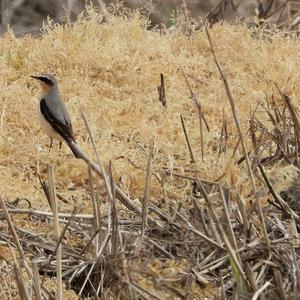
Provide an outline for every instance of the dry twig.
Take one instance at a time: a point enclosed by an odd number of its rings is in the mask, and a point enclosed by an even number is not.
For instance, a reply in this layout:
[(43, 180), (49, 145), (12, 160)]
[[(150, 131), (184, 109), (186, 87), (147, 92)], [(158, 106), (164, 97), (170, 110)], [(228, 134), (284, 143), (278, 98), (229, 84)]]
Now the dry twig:
[(224, 84), (227, 95), (231, 108), (236, 127), (238, 131), (239, 139), (241, 143), (247, 166), (249, 176), (250, 176), (252, 186), (254, 195), (256, 200), (256, 205), (258, 209), (258, 212), (262, 227), (263, 236), (269, 250), (270, 252), (270, 243), (265, 223), (261, 205), (254, 178), (249, 157), (248, 153), (242, 132), (240, 126), (233, 97), (228, 83), (226, 78), (223, 72), (217, 59), (211, 39), (209, 32), (207, 27), (205, 26), (206, 33), (207, 35), (212, 52), (214, 60)]

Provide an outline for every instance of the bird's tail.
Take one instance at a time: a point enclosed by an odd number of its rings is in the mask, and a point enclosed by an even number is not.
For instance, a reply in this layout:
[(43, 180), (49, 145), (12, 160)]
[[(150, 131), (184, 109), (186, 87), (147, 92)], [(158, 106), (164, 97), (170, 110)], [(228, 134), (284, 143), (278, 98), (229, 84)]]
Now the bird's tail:
[(82, 152), (80, 148), (76, 143), (75, 140), (66, 140), (66, 142), (68, 145), (73, 154), (74, 154), (75, 158), (79, 159), (82, 158)]

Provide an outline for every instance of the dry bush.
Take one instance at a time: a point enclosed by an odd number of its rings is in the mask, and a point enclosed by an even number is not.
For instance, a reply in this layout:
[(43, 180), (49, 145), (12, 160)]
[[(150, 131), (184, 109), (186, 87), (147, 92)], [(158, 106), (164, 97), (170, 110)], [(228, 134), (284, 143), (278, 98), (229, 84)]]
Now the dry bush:
[[(206, 183), (215, 205), (220, 200), (214, 186), (219, 184), (240, 195), (247, 208), (254, 196), (240, 147), (236, 149), (238, 137), (224, 87), (212, 58), (211, 50), (204, 31), (198, 31), (186, 36), (180, 30), (161, 32), (147, 30), (148, 21), (135, 14), (125, 17), (112, 15), (103, 23), (103, 16), (89, 10), (89, 15), (71, 26), (61, 26), (51, 23), (43, 28), (43, 36), (38, 39), (27, 36), (18, 39), (10, 31), (0, 38), (0, 84), (2, 88), (0, 98), (0, 195), (9, 203), (20, 197), (17, 208), (27, 208), (29, 203), (34, 210), (49, 211), (48, 204), (42, 192), (37, 174), (46, 179), (46, 165), (54, 165), (61, 212), (70, 212), (76, 204), (78, 213), (93, 215), (93, 206), (89, 196), (87, 166), (80, 160), (73, 159), (67, 147), (48, 149), (49, 141), (41, 131), (37, 120), (36, 109), (39, 92), (37, 85), (28, 76), (44, 72), (55, 73), (64, 99), (73, 117), (73, 124), (78, 142), (83, 149), (93, 157), (93, 151), (78, 108), (83, 108), (89, 121), (100, 157), (107, 171), (108, 161), (112, 161), (114, 182), (124, 190), (139, 206), (144, 192), (146, 168), (150, 147), (150, 140), (154, 140), (153, 169), (150, 202), (170, 217), (164, 231), (159, 231), (159, 222), (147, 228), (147, 237), (153, 248), (140, 248), (136, 239), (140, 229), (140, 220), (118, 203), (118, 216), (123, 223), (125, 255), (130, 257), (126, 276), (115, 273), (110, 264), (101, 263), (94, 279), (101, 270), (106, 272), (104, 289), (107, 297), (118, 294), (125, 285), (124, 297), (137, 290), (143, 295), (141, 287), (163, 299), (168, 295), (199, 297), (205, 295), (211, 298), (217, 291), (217, 274), (213, 271), (202, 280), (195, 269), (199, 261), (211, 254), (219, 255), (219, 249), (213, 250), (197, 236), (195, 240), (181, 213), (200, 230), (199, 220), (195, 213), (194, 201), (198, 198), (200, 207), (205, 204), (199, 186), (195, 186), (195, 177)], [(298, 67), (300, 62), (299, 42), (291, 36), (283, 37), (280, 32), (264, 35), (243, 26), (216, 25), (211, 30), (216, 52), (232, 89), (243, 135), (253, 163), (257, 161), (257, 156), (272, 165), (283, 157), (279, 155), (269, 162), (276, 152), (276, 143), (265, 132), (278, 132), (264, 108), (266, 100), (277, 107), (283, 119), (292, 122), (292, 118), (284, 113), (285, 105), (274, 84), (291, 97), (296, 108), (300, 98)], [(13, 220), (26, 248), (32, 238), (43, 237), (50, 244), (52, 231), (45, 219), (28, 215), (14, 215)], [(249, 217), (256, 231), (253, 238), (259, 249), (254, 254), (244, 253), (242, 259), (255, 264), (259, 258), (269, 259), (265, 245), (261, 246), (260, 224), (255, 211), (249, 209)], [(202, 159), (198, 112), (192, 100), (184, 74), (193, 92), (199, 100), (210, 130), (203, 129), (204, 134)], [(265, 143), (259, 144), (258, 155), (249, 134), (249, 119), (254, 110), (260, 123), (255, 124)], [(77, 235), (67, 233), (64, 247), (78, 251), (87, 243), (87, 237), (81, 232)], [(164, 75), (167, 108), (163, 107), (159, 101), (157, 87), (160, 83), (160, 74)], [(181, 114), (184, 120), (195, 161), (191, 161), (182, 128)], [(106, 214), (106, 194), (101, 181), (99, 186), (102, 214)], [(262, 204), (266, 205), (266, 189), (257, 178)], [(230, 275), (235, 263), (228, 260), (222, 249), (226, 262), (226, 271)], [(226, 121), (227, 141), (220, 141), (222, 126)], [(240, 214), (234, 216), (234, 230), (240, 230)], [(14, 244), (4, 225), (2, 232), (6, 242)], [(37, 255), (38, 244), (32, 248), (28, 246), (28, 256)], [(262, 285), (269, 280), (276, 285), (268, 273), (262, 277)], [(8, 294), (16, 289), (6, 283), (5, 290)], [(164, 279), (174, 283), (174, 290), (169, 284), (159, 285)], [(260, 263), (259, 269), (264, 274), (268, 264)], [(151, 244), (152, 239), (162, 244), (160, 248)], [(85, 277), (77, 279), (77, 291)], [(241, 233), (241, 244), (249, 242)], [(73, 230), (85, 224), (79, 220)], [(53, 252), (53, 244), (47, 251), (43, 255)], [(236, 274), (232, 278), (239, 282), (240, 278)], [(270, 236), (275, 239), (277, 235), (271, 231)], [(54, 288), (50, 279), (47, 287)], [(274, 227), (271, 219), (268, 230)], [(292, 137), (288, 136), (287, 141), (291, 144)], [(139, 285), (135, 289), (130, 281)], [(55, 276), (52, 268), (49, 276)], [(234, 286), (230, 277), (230, 289)], [(209, 216), (203, 212), (207, 222)], [(10, 270), (5, 263), (6, 273)], [(287, 125), (282, 125), (284, 133)]]
[[(155, 0), (150, 1), (136, 0), (126, 0), (121, 2), (108, 0), (91, 0), (87, 3), (94, 5), (94, 7), (104, 13), (111, 7), (117, 8), (123, 5), (129, 9), (138, 9), (142, 12), (144, 16), (149, 17), (151, 26), (169, 27), (175, 25), (178, 18), (180, 19), (182, 14), (189, 17), (196, 24), (201, 23), (203, 19), (208, 19), (209, 22), (214, 23), (219, 21), (234, 22), (246, 21), (253, 26), (259, 22), (274, 25), (294, 31), (298, 30), (300, 1), (298, 0), (293, 1), (277, 0), (208, 0), (202, 1), (186, 0), (167, 0), (163, 1)], [(74, 1), (66, 0), (51, 0), (47, 1), (39, 0), (18, 0), (14, 1), (6, 0), (0, 0), (0, 33), (5, 32), (8, 26), (13, 29), (18, 36), (28, 33), (39, 34), (43, 24), (49, 16), (56, 22), (63, 24), (67, 22), (75, 22), (78, 16), (84, 12), (85, 1), (79, 0)]]

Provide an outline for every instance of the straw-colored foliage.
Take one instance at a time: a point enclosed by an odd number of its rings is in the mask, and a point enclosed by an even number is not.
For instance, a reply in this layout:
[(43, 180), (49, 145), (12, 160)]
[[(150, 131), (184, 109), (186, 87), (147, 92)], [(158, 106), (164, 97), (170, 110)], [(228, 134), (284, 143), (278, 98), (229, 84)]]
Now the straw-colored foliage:
[[(156, 141), (155, 170), (160, 171), (163, 166), (189, 166), (189, 157), (180, 122), (180, 113), (184, 117), (187, 129), (197, 161), (196, 167), (203, 170), (203, 178), (214, 179), (223, 173), (230, 162), (232, 151), (218, 160), (214, 148), (219, 139), (223, 108), (229, 125), (230, 144), (235, 145), (237, 138), (224, 88), (212, 59), (205, 34), (201, 31), (187, 37), (175, 33), (163, 35), (146, 30), (146, 24), (136, 16), (129, 21), (112, 17), (109, 23), (100, 25), (95, 15), (91, 20), (79, 22), (72, 27), (48, 26), (42, 39), (35, 39), (28, 36), (16, 39), (10, 32), (1, 38), (0, 76), (1, 86), (1, 193), (9, 199), (20, 197), (30, 198), (35, 205), (43, 205), (36, 175), (43, 172), (47, 163), (56, 164), (58, 181), (62, 183), (62, 188), (67, 188), (74, 184), (78, 186), (87, 178), (84, 164), (67, 156), (69, 152), (66, 147), (49, 149), (49, 141), (40, 129), (36, 113), (40, 87), (28, 77), (42, 72), (55, 73), (58, 79), (61, 92), (73, 117), (73, 123), (79, 144), (86, 150), (91, 149), (78, 109), (82, 106), (89, 119), (101, 158), (105, 162), (112, 160), (115, 173), (122, 177), (122, 182), (132, 195), (139, 195), (144, 185), (144, 172), (128, 163), (128, 159), (142, 169), (146, 167), (146, 153), (151, 137)], [(274, 36), (272, 40), (262, 39), (243, 26), (215, 26), (212, 31), (217, 53), (226, 73), (234, 95), (240, 119), (244, 128), (248, 128), (249, 111), (274, 94), (275, 100), (281, 101), (273, 86), (273, 81), (278, 83), (296, 102), (299, 94), (298, 76), (299, 44), (291, 39)], [(205, 132), (205, 164), (201, 160), (198, 118), (182, 73), (181, 67), (187, 75), (194, 92), (198, 95), (211, 128), (210, 133)], [(158, 100), (159, 73), (165, 74), (167, 102), (168, 108), (164, 110)], [(157, 197), (163, 192), (155, 179), (153, 185), (153, 194)], [(164, 188), (168, 191), (169, 187), (166, 181)]]
[[(49, 151), (49, 141), (40, 128), (36, 114), (39, 95), (39, 85), (28, 76), (44, 72), (56, 74), (62, 95), (72, 116), (74, 129), (79, 145), (93, 157), (93, 151), (78, 108), (83, 108), (89, 121), (100, 157), (105, 166), (111, 159), (115, 182), (133, 198), (142, 198), (150, 140), (154, 140), (153, 174), (150, 201), (162, 204), (162, 199), (183, 205), (184, 209), (190, 207), (191, 183), (187, 181), (173, 177), (172, 172), (184, 174), (183, 168), (198, 170), (202, 179), (215, 180), (221, 176), (223, 183), (236, 189), (245, 197), (249, 197), (250, 187), (245, 164), (238, 166), (234, 163), (244, 155), (240, 150), (232, 157), (238, 137), (224, 87), (212, 58), (211, 52), (205, 32), (200, 30), (187, 37), (176, 31), (163, 34), (147, 30), (147, 22), (136, 14), (128, 18), (110, 16), (108, 23), (101, 23), (102, 17), (92, 12), (87, 20), (82, 19), (72, 26), (47, 25), (44, 29), (43, 37), (37, 39), (30, 36), (16, 39), (12, 33), (6, 33), (0, 40), (0, 193), (7, 203), (17, 198), (27, 198), (35, 209), (50, 210), (38, 180), (37, 173), (46, 178), (46, 164), (54, 165), (58, 192), (67, 200), (60, 203), (60, 210), (70, 212), (76, 202), (80, 212), (92, 212), (92, 206), (86, 192), (87, 166), (80, 160), (74, 159), (65, 144), (60, 151), (57, 143)], [(281, 99), (274, 87), (273, 81), (292, 98), (296, 107), (300, 102), (299, 68), (300, 62), (299, 42), (289, 37), (283, 37), (275, 33), (267, 38), (243, 26), (216, 25), (210, 30), (217, 55), (231, 87), (242, 128), (247, 144), (250, 149), (250, 138), (248, 132), (250, 110), (254, 110), (258, 103), (264, 103), (266, 98), (280, 105)], [(197, 95), (209, 124), (211, 132), (204, 131), (204, 163), (201, 158), (201, 149), (197, 111), (184, 78), (183, 69), (193, 90)], [(218, 156), (218, 146), (223, 117), (223, 111), (228, 124), (229, 139), (227, 153)], [(192, 165), (180, 122), (180, 114), (184, 118), (186, 127), (196, 160)], [(165, 77), (167, 108), (163, 108), (158, 99), (157, 87), (160, 83), (161, 72)], [(19, 217), (14, 220), (26, 228), (33, 226), (28, 220)], [(265, 113), (260, 109), (257, 113), (262, 123), (265, 119)], [(163, 175), (164, 168), (170, 171), (171, 176)]]

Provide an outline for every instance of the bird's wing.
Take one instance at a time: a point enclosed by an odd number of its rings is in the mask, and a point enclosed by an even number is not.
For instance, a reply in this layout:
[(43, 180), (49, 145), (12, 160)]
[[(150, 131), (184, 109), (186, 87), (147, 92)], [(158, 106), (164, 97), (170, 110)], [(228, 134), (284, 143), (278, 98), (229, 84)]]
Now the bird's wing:
[(48, 105), (47, 104), (47, 100), (43, 99), (40, 102), (40, 110), (45, 119), (47, 120), (54, 130), (62, 136), (66, 142), (70, 140), (75, 141), (75, 138), (74, 138), (72, 125), (68, 115), (66, 111), (66, 116), (61, 117), (61, 112), (57, 111)]

